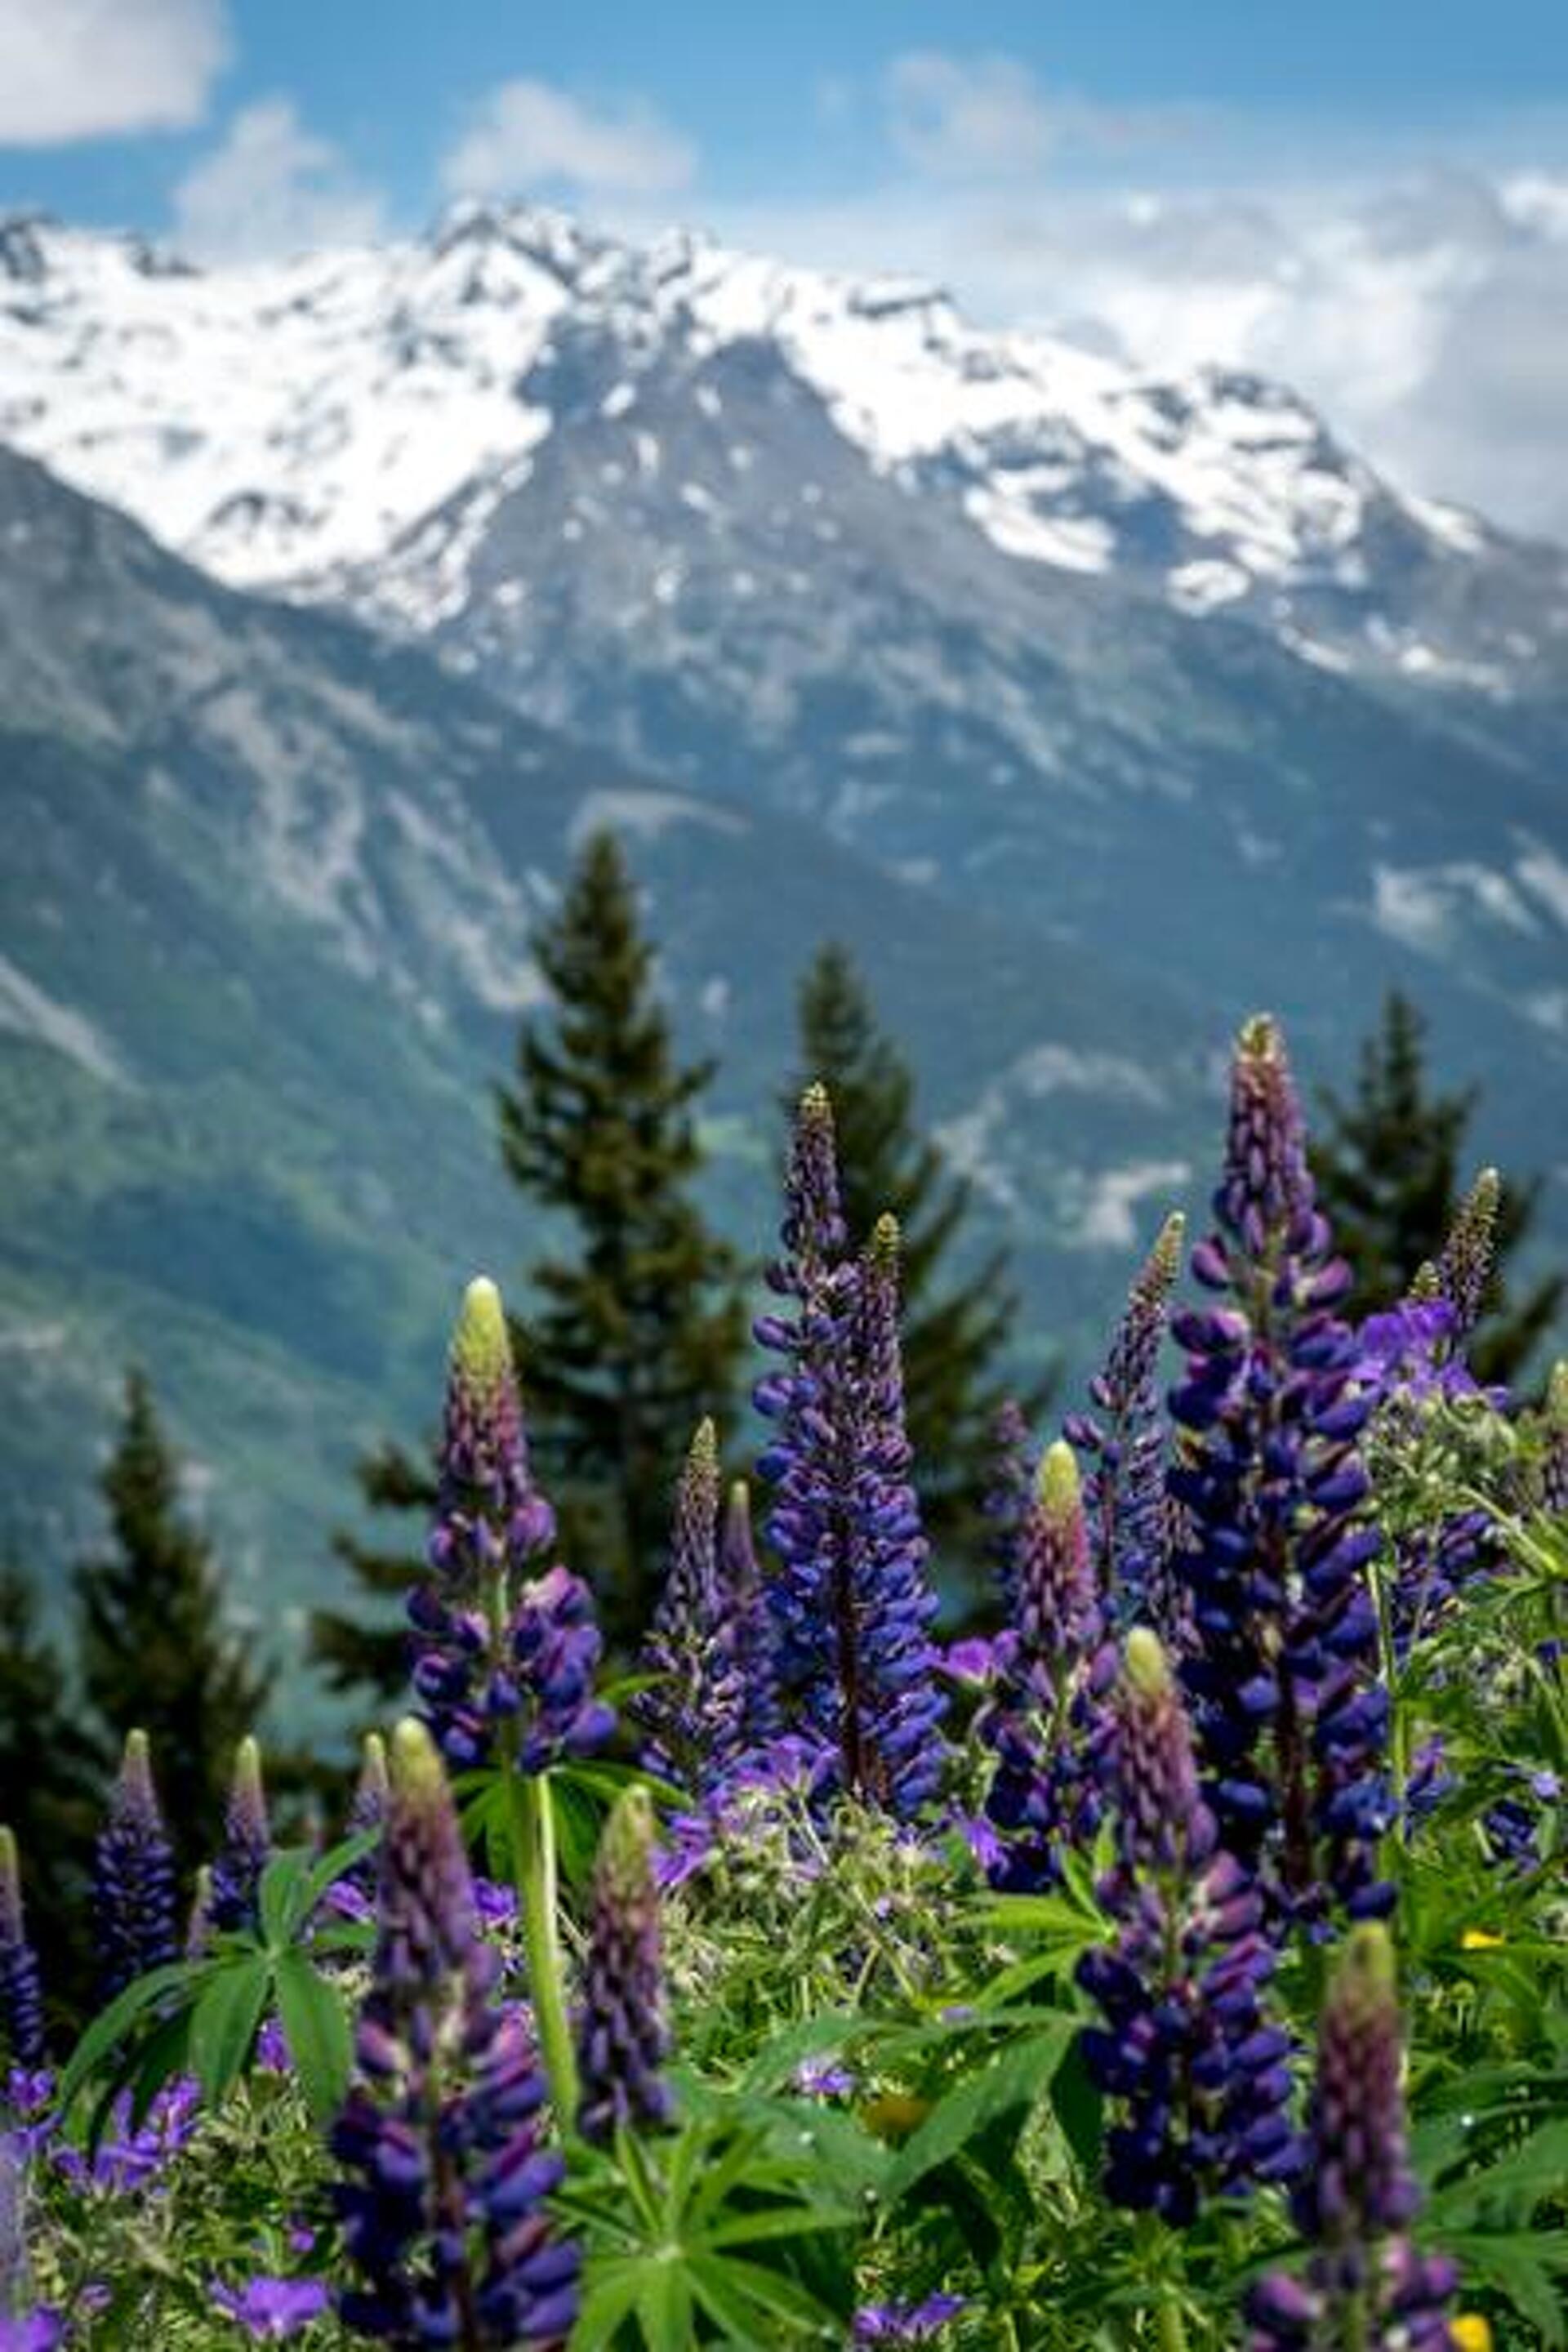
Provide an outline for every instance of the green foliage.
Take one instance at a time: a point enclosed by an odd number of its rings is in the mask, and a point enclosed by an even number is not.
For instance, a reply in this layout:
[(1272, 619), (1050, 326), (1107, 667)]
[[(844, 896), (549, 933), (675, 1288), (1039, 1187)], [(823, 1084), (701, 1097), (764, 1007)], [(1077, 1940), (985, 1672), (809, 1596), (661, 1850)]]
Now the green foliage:
[(671, 1493), (689, 1432), (706, 1413), (721, 1417), (732, 1393), (743, 1333), (732, 1252), (708, 1226), (691, 1191), (703, 1161), (694, 1111), (713, 1066), (678, 1062), (667, 1016), (652, 992), (653, 949), (640, 930), (633, 881), (614, 835), (590, 836), (557, 916), (535, 935), (532, 952), (552, 999), (549, 1016), (525, 1022), (518, 1042), (516, 1085), (499, 1093), (501, 1150), (508, 1171), (533, 1205), (570, 1219), (575, 1247), (532, 1262), (528, 1273), (540, 1304), (531, 1314), (519, 1354), (538, 1454), (555, 1499), (574, 1522), (573, 1556), (593, 1566), (603, 1616), (612, 1635), (630, 1645), (646, 1628), (658, 1586)]
[[(1348, 1098), (1329, 1088), (1321, 1089), (1322, 1110), (1310, 1154), (1323, 1206), (1333, 1226), (1337, 1245), (1355, 1269), (1356, 1282), (1348, 1312), (1360, 1314), (1387, 1306), (1407, 1293), (1420, 1266), (1437, 1258), (1473, 1171), (1461, 1164), (1465, 1141), (1479, 1098), (1477, 1090), (1434, 1092), (1427, 1076), (1425, 1022), (1412, 1003), (1395, 990), (1385, 1000), (1380, 1028), (1363, 1044), (1353, 1090)], [(1562, 1276), (1542, 1277), (1516, 1302), (1510, 1298), (1502, 1269), (1532, 1224), (1540, 1186), (1533, 1182), (1504, 1185), (1496, 1231), (1496, 1267), (1489, 1291), (1487, 1318), (1469, 1354), (1481, 1381), (1508, 1382), (1526, 1366), (1556, 1315), (1565, 1289)]]
[(100, 1760), (79, 1726), (59, 1653), (39, 1626), (36, 1587), (17, 1565), (0, 1568), (0, 1811), (17, 1839), (31, 1937), (39, 1955), (52, 2004), (74, 2016), (91, 1990), (91, 1959), (79, 1932), (94, 1839), (101, 1811)]
[(100, 1480), (110, 1519), (111, 1548), (81, 1562), (76, 1570), (77, 1654), (88, 1714), (88, 1728), (108, 1773), (133, 1727), (147, 1731), (169, 1832), (183, 1869), (192, 1872), (211, 1848), (222, 1814), (227, 1776), (238, 1741), (254, 1729), (269, 1692), (271, 1675), (225, 1622), (223, 1589), (208, 1540), (180, 1507), (178, 1466), (162, 1431), (147, 1379), (135, 1370), (127, 1376), (122, 1430)]
[[(804, 1086), (820, 1079), (832, 1099), (847, 1219), (857, 1241), (866, 1242), (883, 1211), (898, 1218), (901, 1235), (902, 1347), (908, 1422), (921, 1475), (922, 1505), (945, 1581), (958, 1570), (977, 1578), (983, 1528), (978, 1508), (989, 1478), (995, 1414), (1019, 1381), (1015, 1349), (1017, 1302), (1003, 1249), (976, 1255), (972, 1244), (973, 1191), (916, 1123), (914, 1075), (892, 1036), (881, 1027), (866, 985), (845, 947), (830, 942), (820, 949), (801, 981), (797, 1002), (800, 1066), (783, 1108), (791, 1118)], [(1042, 1412), (1053, 1383), (1036, 1378), (1019, 1400), (1031, 1418)]]
[[(1178, 2231), (1110, 2208), (1100, 2192), (1104, 2119), (1081, 2053), (1078, 1963), (1109, 1931), (1096, 1892), (1111, 1855), (1110, 1829), (1043, 1895), (995, 1896), (955, 1831), (918, 1835), (850, 1805), (824, 1813), (787, 1788), (738, 1796), (724, 1832), (663, 1899), (663, 1934), (676, 2051), (674, 2126), (598, 2152), (572, 2145), (555, 2214), (584, 2249), (583, 2308), (572, 2352), (843, 2347), (857, 2311), (956, 2297), (939, 2352), (1238, 2352), (1242, 2298), (1261, 2270), (1302, 2261), (1284, 2195), (1269, 2190)], [(1367, 1450), (1388, 1551), (1376, 1577), (1387, 1610), (1394, 1559), (1456, 1524), (1476, 1536), (1471, 1577), (1407, 1640), (1389, 1615), (1387, 1649), (1401, 1784), (1440, 1738), (1447, 1790), (1402, 1815), (1388, 1842), (1407, 2042), (1413, 2149), (1426, 2200), (1418, 2235), (1461, 2263), (1464, 2306), (1501, 2352), (1568, 2352), (1568, 1524), (1534, 1510), (1533, 1432), (1474, 1396), (1402, 1401), (1378, 1416)], [(195, 2135), (139, 2198), (41, 2168), (30, 2181), (29, 2292), (67, 2305), (94, 2278), (111, 2285), (102, 2341), (218, 2347), (210, 2282), (300, 2268), (282, 2231), (301, 2217), (316, 2235), (305, 2262), (329, 2278), (341, 2266), (321, 2126), (335, 2108), (349, 2066), (347, 2012), (369, 1930), (335, 1921), (321, 1899), (364, 1839), (321, 1857), (279, 1854), (263, 1876), (258, 1928), (134, 1986), (83, 2035), (60, 2084), (79, 2147), (121, 2131), (118, 2099), (144, 2109), (171, 2077), (195, 2074), (204, 2099)], [(568, 1968), (580, 1949), (586, 1862), (626, 1770), (599, 1760), (563, 1766), (548, 1786), (565, 1873)], [(1327, 1953), (1294, 1945), (1274, 1985), (1303, 2091)], [(505, 1775), (484, 1771), (460, 1784), (468, 1834), (499, 1874), (515, 1864)], [(258, 2059), (258, 2026), (271, 2014), (283, 2023), (291, 2062), (282, 2075)], [(1495, 1815), (1510, 1798), (1529, 1813), (1527, 1845), (1501, 1841)], [(518, 1937), (501, 1942), (506, 1998), (530, 1983)], [(350, 2339), (325, 2315), (301, 2341), (334, 2352)]]
[(258, 1930), (216, 1937), (211, 1950), (153, 1970), (134, 1980), (85, 2029), (60, 2078), (58, 2099), (67, 2116), (90, 2085), (96, 2093), (91, 2136), (100, 2133), (115, 2097), (129, 2086), (135, 2114), (142, 2113), (159, 2090), (184, 2070), (195, 2074), (208, 2105), (216, 2110), (254, 2063), (259, 2030), (268, 2015), (279, 2016), (306, 2107), (319, 2126), (328, 2123), (343, 2099), (349, 2077), (350, 2033), (342, 1985), (331, 1963), (365, 1950), (371, 1931), (356, 1923), (318, 1918), (318, 1907), (331, 1884), (375, 1842), (373, 1832), (341, 1843), (323, 1856), (294, 1848), (273, 1856), (260, 1880)]
[[(318, 1607), (310, 1615), (310, 1654), (333, 1690), (341, 1694), (364, 1692), (382, 1701), (392, 1701), (405, 1693), (409, 1680), (408, 1628), (404, 1605), (408, 1591), (425, 1571), (424, 1555), (412, 1537), (406, 1547), (383, 1548), (340, 1530), (332, 1538), (332, 1551), (346, 1570), (356, 1597), (374, 1608), (373, 1617)], [(428, 1525), (436, 1510), (437, 1483), (432, 1470), (393, 1442), (384, 1441), (356, 1464), (355, 1475), (365, 1507), (379, 1513), (418, 1514), (417, 1525)]]

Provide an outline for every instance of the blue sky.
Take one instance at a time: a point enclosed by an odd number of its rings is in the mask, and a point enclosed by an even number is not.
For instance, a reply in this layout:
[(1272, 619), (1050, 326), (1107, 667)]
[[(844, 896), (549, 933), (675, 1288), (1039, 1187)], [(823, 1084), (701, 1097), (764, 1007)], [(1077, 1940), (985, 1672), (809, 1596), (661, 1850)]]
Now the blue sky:
[(71, 218), (153, 231), (201, 260), (227, 261), (421, 228), (452, 195), (546, 198), (637, 236), (679, 221), (801, 263), (939, 277), (982, 320), (1065, 331), (1146, 364), (1181, 368), (1209, 358), (1285, 375), (1320, 401), (1341, 429), (1416, 486), (1470, 499), (1529, 529), (1568, 523), (1568, 0), (834, 0), (761, 9), (696, 0), (525, 7), (520, 0), (0, 0), (0, 206), (38, 205)]
[[(658, 123), (690, 158), (673, 189), (686, 205), (837, 195), (903, 175), (908, 164), (883, 100), (897, 60), (923, 53), (970, 64), (1005, 61), (1031, 78), (1044, 109), (1096, 117), (1097, 138), (1058, 134), (1053, 169), (1075, 180), (1146, 165), (1163, 177), (1188, 178), (1279, 140), (1291, 155), (1372, 162), (1380, 142), (1401, 152), (1568, 152), (1568, 41), (1564, 0), (1001, 0), (969, 7), (931, 0), (799, 0), (784, 8), (738, 8), (721, 0), (616, 0), (531, 8), (506, 0), (0, 0), (0, 203), (40, 202), (75, 215), (165, 227), (178, 218), (173, 192), (223, 122), (258, 100), (287, 97), (311, 136), (336, 148), (347, 173), (374, 188), (395, 223), (422, 221), (441, 199), (444, 161), (491, 93), (518, 78), (550, 86), (590, 120)], [(9, 50), (46, 51), (53, 36), (62, 80), (94, 85), (99, 121), (78, 129), (69, 105), (26, 107), (26, 77), (5, 69)], [(139, 19), (166, 90), (162, 120), (134, 75), (123, 77), (129, 135), (115, 125), (103, 25), (113, 17), (132, 45)], [(553, 173), (543, 184), (569, 194), (571, 176)], [(1216, 116), (1226, 126), (1219, 148), (1206, 132)]]

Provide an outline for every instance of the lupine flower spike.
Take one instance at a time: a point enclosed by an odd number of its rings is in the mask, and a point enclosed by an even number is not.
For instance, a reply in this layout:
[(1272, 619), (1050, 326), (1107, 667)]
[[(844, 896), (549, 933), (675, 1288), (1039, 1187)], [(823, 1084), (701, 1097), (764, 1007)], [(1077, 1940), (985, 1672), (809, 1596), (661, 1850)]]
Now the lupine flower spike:
[(986, 1548), (994, 1569), (1005, 1623), (1014, 1622), (1016, 1593), (1016, 1554), (1018, 1539), (1034, 1487), (1037, 1449), (1020, 1404), (1009, 1397), (998, 1410), (993, 1428), (990, 1479), (981, 1507), (988, 1525)]
[(1261, 1016), (1244, 1026), (1234, 1057), (1227, 1158), (1215, 1205), (1218, 1230), (1193, 1252), (1192, 1271), (1221, 1301), (1172, 1318), (1187, 1369), (1169, 1402), (1183, 1435), (1169, 1486), (1188, 1517), (1188, 1539), (1174, 1566), (1191, 1593), (1194, 1649), (1183, 1662), (1222, 1841), (1246, 1863), (1260, 1866), (1278, 1922), (1321, 1923), (1335, 1903), (1358, 1916), (1383, 1913), (1393, 1895), (1376, 1875), (1376, 1846), (1394, 1810), (1384, 1770), (1389, 1698), (1378, 1681), (1378, 1623), (1365, 1570), (1381, 1543), (1363, 1509), (1370, 1485), (1356, 1444), (1373, 1404), (1356, 1381), (1357, 1340), (1332, 1311), (1352, 1281), (1316, 1206), (1301, 1117), (1280, 1034)]
[(544, 2091), (521, 2012), (495, 2003), (500, 1956), (480, 1938), (468, 1864), (441, 1759), (424, 1724), (409, 1718), (394, 1734), (391, 1794), (377, 1875), (378, 1942), (354, 2043), (359, 2078), (333, 2130), (333, 2150), (349, 2177), (337, 2194), (346, 2249), (363, 2283), (342, 2294), (340, 2315), (350, 2328), (400, 2347), (461, 2344), (469, 2352), (564, 2345), (575, 2315), (578, 2250), (558, 2237), (542, 2205), (563, 2177), (562, 2158), (541, 2145), (537, 2120)]
[(1318, 2063), (1310, 2118), (1310, 2151), (1293, 2200), (1297, 2225), (1314, 2249), (1304, 2279), (1276, 2272), (1262, 2280), (1249, 2296), (1250, 2352), (1449, 2352), (1456, 2340), (1447, 2315), (1458, 2277), (1450, 2261), (1417, 2253), (1405, 2233), (1421, 2202), (1407, 2151), (1401, 2074), (1401, 2036), (1392, 1948), (1382, 1926), (1365, 1922), (1352, 1929), (1336, 1970), (1320, 2021)]
[(595, 1864), (582, 2012), (578, 2029), (578, 2063), (582, 2095), (576, 2125), (584, 2140), (606, 2145), (619, 2128), (658, 2128), (670, 2119), (673, 2102), (660, 2073), (669, 2053), (658, 1902), (652, 1870), (653, 1818), (647, 1790), (635, 1786), (623, 1792), (605, 1822)]
[(1542, 1417), (1542, 1450), (1539, 1475), (1541, 1507), (1550, 1516), (1568, 1516), (1568, 1361), (1559, 1360), (1552, 1368)]
[(1496, 1259), (1498, 1218), (1501, 1202), (1501, 1181), (1496, 1167), (1482, 1168), (1458, 1207), (1437, 1262), (1421, 1267), (1411, 1288), (1414, 1298), (1444, 1300), (1452, 1312), (1454, 1338), (1462, 1344), (1479, 1323)]
[(174, 1859), (158, 1804), (145, 1732), (133, 1729), (128, 1736), (106, 1822), (96, 1846), (94, 1921), (100, 2000), (105, 2004), (137, 1977), (175, 1959), (179, 1953)]
[(929, 1633), (936, 1602), (925, 1578), (927, 1547), (912, 1487), (899, 1342), (898, 1226), (885, 1217), (858, 1264), (847, 1256), (831, 1111), (825, 1089), (812, 1087), (800, 1104), (787, 1174), (782, 1255), (768, 1280), (796, 1309), (760, 1319), (757, 1338), (786, 1359), (785, 1367), (759, 1384), (755, 1402), (777, 1430), (758, 1467), (777, 1491), (767, 1530), (781, 1566), (768, 1585), (782, 1681), (843, 1788), (855, 1797), (909, 1818), (934, 1793), (945, 1762), (939, 1727), (945, 1703), (935, 1679), (936, 1654)]
[(1090, 1382), (1091, 1413), (1070, 1417), (1066, 1435), (1090, 1460), (1085, 1484), (1086, 1510), (1096, 1562), (1107, 1605), (1122, 1622), (1147, 1621), (1163, 1579), (1165, 1427), (1155, 1378), (1172, 1291), (1180, 1270), (1185, 1220), (1176, 1212), (1168, 1217), (1129, 1290), (1128, 1302), (1103, 1369)]
[(651, 1772), (704, 1796), (710, 1793), (737, 1750), (743, 1702), (733, 1642), (734, 1629), (721, 1586), (719, 1544), (721, 1476), (715, 1424), (705, 1419), (696, 1433), (681, 1475), (677, 1495), (668, 1571), (643, 1660), (655, 1682), (633, 1702), (646, 1735), (645, 1760)]
[(1117, 2109), (1107, 2137), (1107, 2193), (1120, 2205), (1155, 2211), (1176, 2227), (1189, 2223), (1205, 2200), (1289, 2176), (1300, 2153), (1289, 2122), (1288, 2036), (1269, 2024), (1263, 2003), (1275, 1957), (1260, 1928), (1264, 1907), (1245, 1869), (1217, 1844), (1214, 1817), (1201, 1797), (1191, 1732), (1181, 1694), (1156, 1635), (1142, 1627), (1130, 1633), (1115, 1699), (1114, 1769), (1118, 1859), (1100, 1895), (1120, 1928), (1115, 1944), (1088, 1954), (1079, 1979), (1101, 2010), (1106, 2024), (1085, 2032), (1084, 2055), (1091, 2075)]
[(238, 1746), (226, 1810), (223, 1843), (212, 1864), (210, 1925), (222, 1932), (255, 1927), (260, 1878), (271, 1853), (271, 1832), (262, 1778), (260, 1753), (256, 1738), (247, 1736)]
[(1015, 1619), (999, 1645), (994, 1695), (976, 1717), (976, 1733), (996, 1758), (985, 1813), (1000, 1835), (1000, 1855), (990, 1874), (994, 1883), (1011, 1891), (1038, 1890), (1057, 1877), (1063, 1851), (1090, 1837), (1098, 1816), (1098, 1770), (1106, 1728), (1104, 1698), (1117, 1662), (1104, 1641), (1104, 1623), (1076, 1460), (1069, 1445), (1060, 1440), (1045, 1452), (1015, 1543)]
[(16, 1843), (10, 1827), (0, 1827), (0, 2048), (12, 2064), (27, 2070), (39, 2066), (44, 2055), (44, 2014), (41, 1979), (37, 1955), (26, 1936)]
[[(384, 1741), (378, 1732), (366, 1734), (362, 1748), (362, 1761), (345, 1825), (346, 1835), (356, 1836), (383, 1828), (391, 1794)], [(377, 1849), (374, 1847), (351, 1866), (341, 1885), (352, 1890), (354, 1905), (368, 1901), (374, 1895), (377, 1871)]]
[(601, 1644), (586, 1586), (559, 1564), (540, 1570), (554, 1535), (554, 1514), (531, 1478), (509, 1330), (497, 1286), (482, 1276), (468, 1285), (454, 1336), (445, 1412), (437, 1516), (428, 1549), (430, 1577), (410, 1595), (408, 1609), (419, 1648), (413, 1679), (434, 1734), (449, 1762), (461, 1769), (491, 1760), (499, 1727), (504, 1727), (503, 1749), (526, 1772), (538, 1773), (566, 1756), (592, 1752), (610, 1735), (615, 1717), (592, 1691)]

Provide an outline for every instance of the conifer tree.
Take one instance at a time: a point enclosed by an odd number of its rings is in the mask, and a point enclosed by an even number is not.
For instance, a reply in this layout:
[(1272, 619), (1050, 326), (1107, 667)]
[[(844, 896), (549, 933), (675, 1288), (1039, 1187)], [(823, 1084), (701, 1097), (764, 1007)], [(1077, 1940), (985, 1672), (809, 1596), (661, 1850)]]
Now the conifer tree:
[(608, 1630), (630, 1647), (647, 1629), (658, 1585), (670, 1496), (691, 1426), (729, 1405), (744, 1335), (733, 1253), (709, 1226), (692, 1193), (703, 1160), (694, 1112), (713, 1065), (678, 1062), (668, 1018), (651, 989), (653, 949), (639, 927), (633, 881), (616, 837), (601, 831), (588, 839), (558, 912), (532, 942), (553, 1003), (547, 1016), (525, 1022), (518, 1042), (516, 1084), (498, 1092), (503, 1163), (530, 1201), (568, 1221), (569, 1243), (528, 1267), (536, 1302), (521, 1336), (521, 1369), (542, 1481), (562, 1512), (569, 1554), (595, 1585)]
[(405, 1542), (383, 1547), (342, 1531), (332, 1537), (332, 1552), (346, 1569), (353, 1589), (374, 1611), (369, 1616), (322, 1608), (311, 1612), (309, 1637), (310, 1652), (334, 1692), (366, 1691), (384, 1701), (406, 1693), (410, 1682), (409, 1630), (405, 1606), (407, 1595), (426, 1571), (418, 1531), (430, 1523), (437, 1505), (435, 1469), (393, 1441), (384, 1441), (356, 1464), (354, 1474), (365, 1506), (377, 1512), (411, 1514)]
[(178, 1466), (162, 1429), (146, 1377), (134, 1370), (126, 1378), (122, 1427), (100, 1483), (110, 1513), (111, 1546), (80, 1563), (75, 1573), (79, 1661), (90, 1736), (108, 1780), (132, 1727), (145, 1728), (170, 1832), (182, 1869), (190, 1870), (210, 1851), (221, 1827), (227, 1781), (237, 1744), (255, 1727), (272, 1679), (223, 1622), (221, 1585), (209, 1541), (180, 1508)]
[(105, 1796), (99, 1759), (78, 1722), (58, 1650), (41, 1627), (35, 1583), (15, 1562), (0, 1567), (0, 1782), (7, 1822), (15, 1832), (27, 1878), (29, 1935), (37, 1951), (51, 2004), (73, 2011), (91, 1994), (92, 1960), (80, 1931), (85, 1914), (93, 1841)]
[[(1426, 1024), (1415, 1004), (1395, 990), (1385, 1000), (1379, 1026), (1362, 1045), (1354, 1087), (1348, 1098), (1329, 1087), (1319, 1089), (1323, 1109), (1310, 1151), (1320, 1200), (1357, 1280), (1345, 1311), (1355, 1316), (1386, 1306), (1407, 1293), (1421, 1265), (1439, 1256), (1452, 1220), (1474, 1171), (1464, 1160), (1465, 1143), (1479, 1090), (1435, 1091), (1426, 1072)], [(1508, 1381), (1522, 1370), (1556, 1315), (1565, 1287), (1562, 1276), (1540, 1279), (1517, 1303), (1510, 1301), (1503, 1270), (1507, 1255), (1523, 1239), (1533, 1219), (1540, 1181), (1504, 1184), (1496, 1229), (1496, 1265), (1485, 1319), (1468, 1354), (1482, 1380)]]
[[(863, 1243), (885, 1211), (896, 1217), (902, 1235), (903, 1354), (907, 1418), (925, 1517), (944, 1580), (958, 1568), (979, 1574), (984, 1551), (981, 1505), (994, 1459), (995, 1417), (1016, 1387), (1006, 1370), (1018, 1303), (1008, 1278), (1006, 1252), (1001, 1248), (965, 1262), (973, 1192), (916, 1122), (914, 1074), (892, 1038), (880, 1025), (867, 987), (846, 948), (831, 941), (821, 947), (802, 979), (797, 1002), (800, 1067), (783, 1101), (789, 1117), (805, 1085), (820, 1080), (831, 1099), (838, 1144), (843, 1203), (850, 1233)], [(1042, 1411), (1052, 1383), (1047, 1378), (1022, 1402), (1031, 1416)]]

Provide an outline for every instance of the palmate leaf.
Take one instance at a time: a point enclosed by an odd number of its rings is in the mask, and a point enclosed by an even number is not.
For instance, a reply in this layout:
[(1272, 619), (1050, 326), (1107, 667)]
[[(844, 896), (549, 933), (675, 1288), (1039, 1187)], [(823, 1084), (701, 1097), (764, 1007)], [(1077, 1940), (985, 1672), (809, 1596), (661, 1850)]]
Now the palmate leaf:
[(1017, 2113), (1021, 2128), (1027, 2113), (1049, 2085), (1077, 2036), (1077, 2021), (1063, 2017), (1047, 2030), (1025, 2036), (963, 2077), (939, 2099), (892, 2162), (882, 2191), (889, 2207), (896, 2206), (914, 2186), (1005, 2116)]

